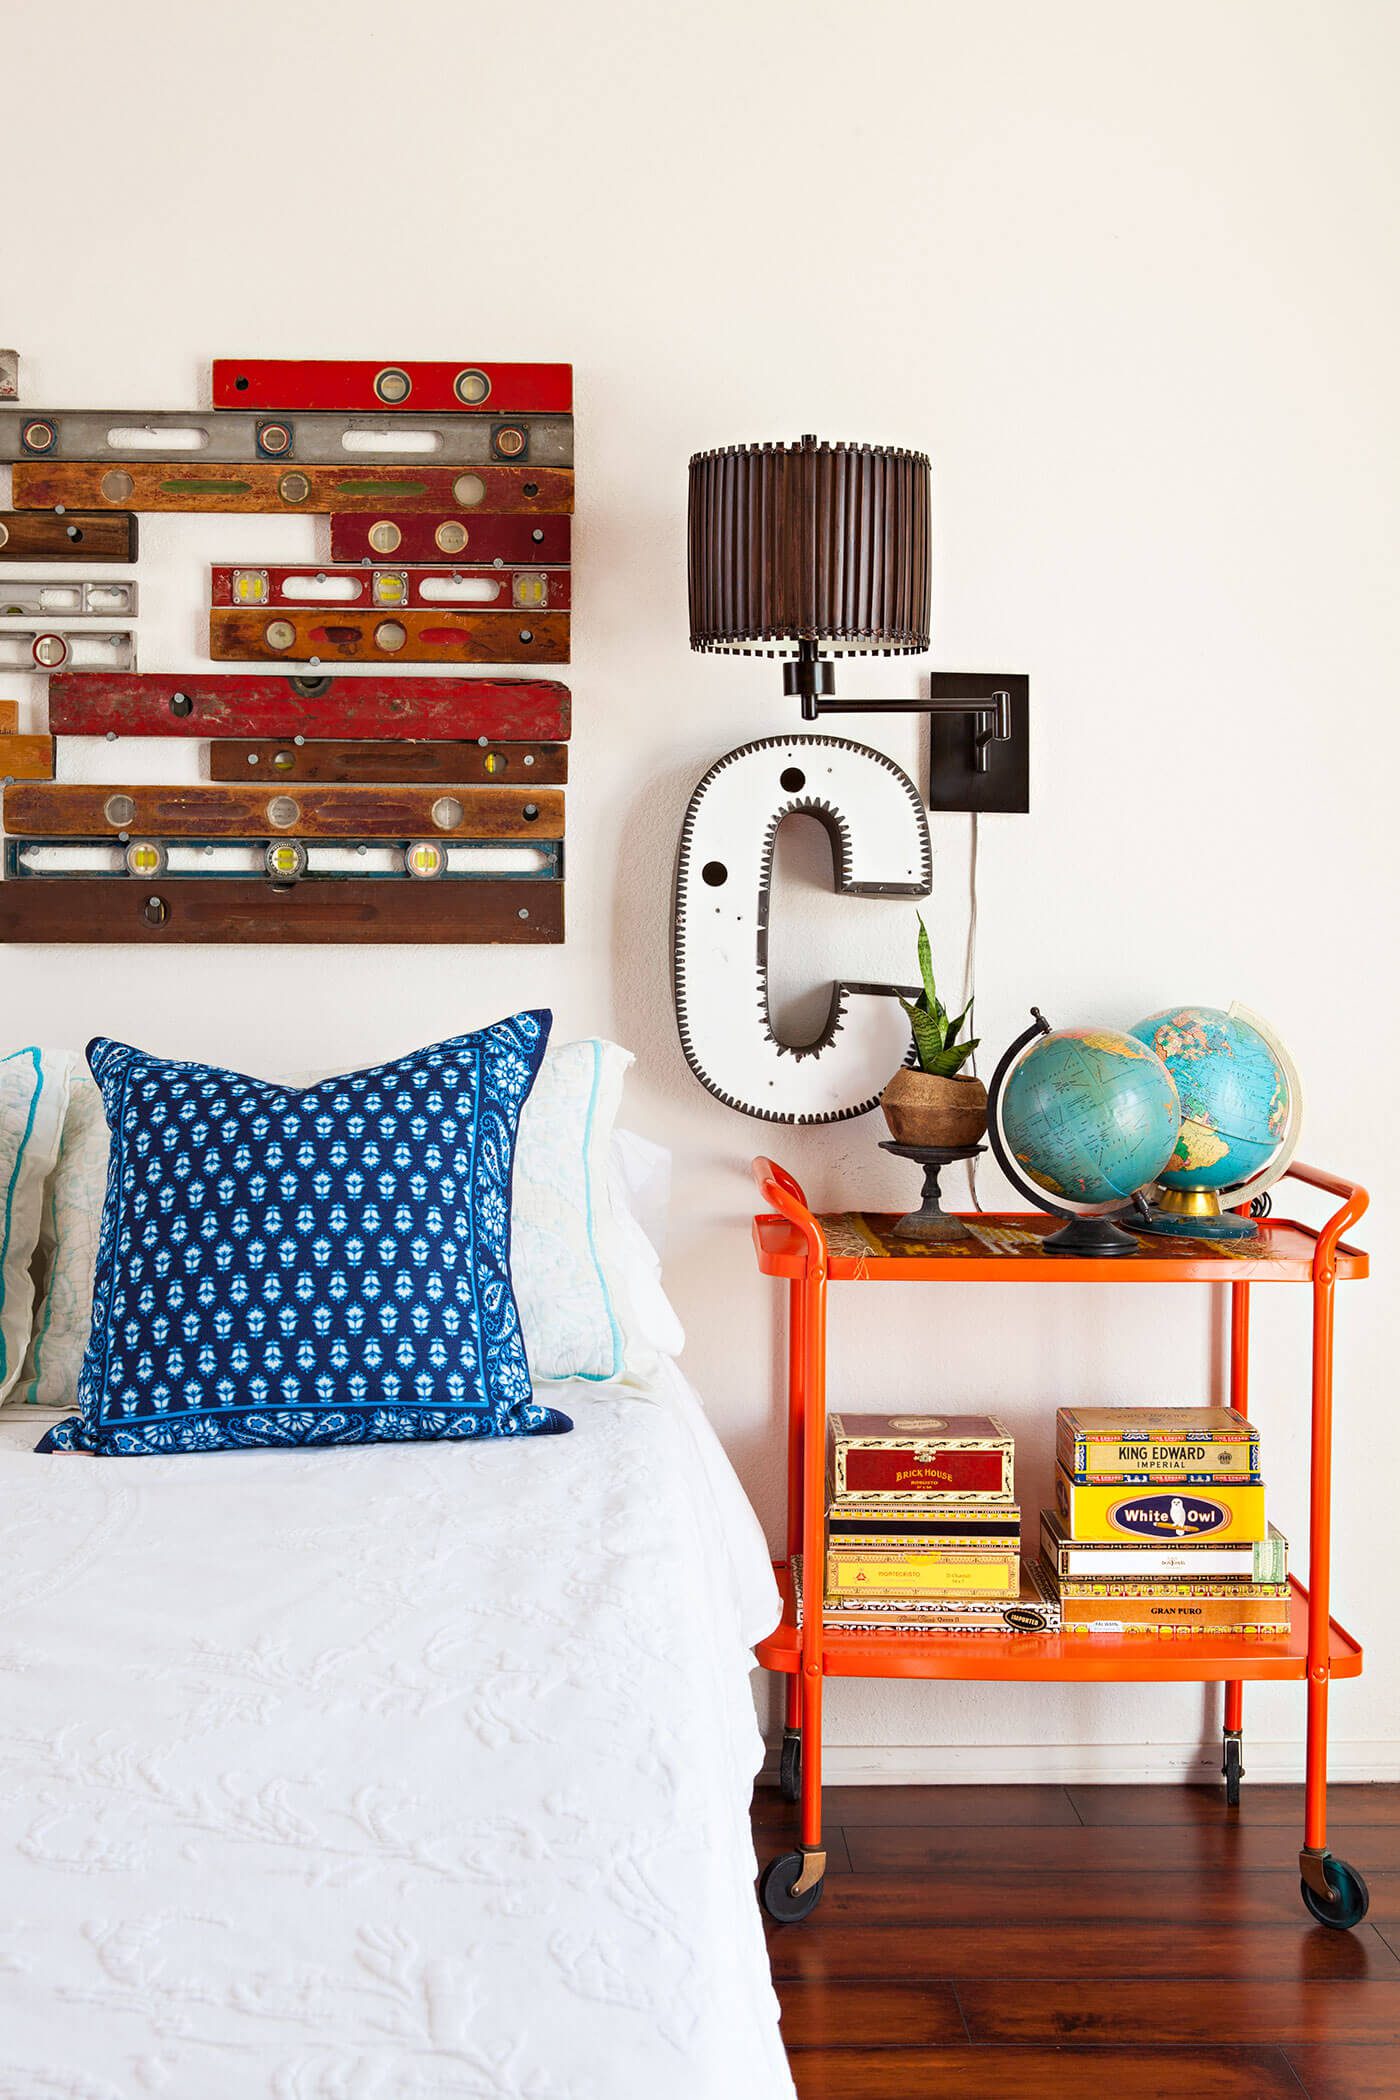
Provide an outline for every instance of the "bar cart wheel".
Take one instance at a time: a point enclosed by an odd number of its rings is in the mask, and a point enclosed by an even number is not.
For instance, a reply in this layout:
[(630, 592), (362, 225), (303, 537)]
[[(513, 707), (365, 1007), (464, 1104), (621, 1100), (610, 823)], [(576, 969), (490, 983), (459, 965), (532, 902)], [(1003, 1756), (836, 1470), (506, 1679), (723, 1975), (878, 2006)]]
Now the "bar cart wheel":
[(807, 1917), (818, 1904), (824, 1884), (824, 1874), (820, 1873), (805, 1887), (800, 1886), (807, 1874), (809, 1859), (807, 1852), (796, 1850), (778, 1856), (768, 1865), (760, 1880), (760, 1898), (769, 1916), (781, 1923), (799, 1922)]
[(801, 1799), (802, 1738), (799, 1730), (789, 1729), (784, 1732), (780, 1758), (779, 1789), (782, 1799), (789, 1804), (797, 1804)]
[(1241, 1798), (1240, 1781), (1244, 1775), (1242, 1756), (1242, 1740), (1239, 1731), (1226, 1730), (1223, 1741), (1224, 1760), (1222, 1767), (1225, 1782), (1226, 1804), (1231, 1807), (1239, 1807)]
[(1331, 1893), (1330, 1899), (1313, 1886), (1305, 1873), (1300, 1884), (1304, 1904), (1314, 1918), (1324, 1925), (1339, 1931), (1350, 1930), (1358, 1926), (1367, 1914), (1370, 1899), (1368, 1886), (1360, 1872), (1348, 1863), (1329, 1854), (1324, 1854), (1309, 1864), (1320, 1870)]

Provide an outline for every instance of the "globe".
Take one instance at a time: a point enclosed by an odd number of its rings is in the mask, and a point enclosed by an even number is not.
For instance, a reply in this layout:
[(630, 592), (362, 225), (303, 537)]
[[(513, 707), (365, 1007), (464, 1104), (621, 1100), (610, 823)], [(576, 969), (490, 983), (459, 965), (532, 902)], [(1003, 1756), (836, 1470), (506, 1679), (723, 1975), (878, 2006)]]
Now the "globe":
[(1000, 1101), (1001, 1130), (1015, 1162), (1038, 1187), (1068, 1206), (1123, 1207), (1137, 1190), (1157, 1179), (1173, 1154), (1181, 1124), (1176, 1085), (1160, 1057), (1136, 1036), (1106, 1029), (1072, 1028), (1048, 1032), (1026, 1052), (1007, 1077)]
[(1290, 1120), (1290, 1088), (1286, 1072), (1266, 1036), (1239, 1015), (1206, 1006), (1187, 1006), (1163, 1011), (1135, 1025), (1131, 1034), (1156, 1053), (1173, 1077), (1181, 1105), (1181, 1126), (1171, 1158), (1157, 1178), (1165, 1188), (1185, 1191), (1237, 1190), (1267, 1169), (1281, 1150)]

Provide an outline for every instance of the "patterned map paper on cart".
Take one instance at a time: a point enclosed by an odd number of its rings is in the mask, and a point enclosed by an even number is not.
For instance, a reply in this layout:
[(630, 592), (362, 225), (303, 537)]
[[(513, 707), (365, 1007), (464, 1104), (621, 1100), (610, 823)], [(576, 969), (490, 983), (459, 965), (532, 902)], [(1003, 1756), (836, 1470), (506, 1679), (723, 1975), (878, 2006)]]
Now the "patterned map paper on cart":
[[(928, 1256), (952, 1262), (996, 1256), (1025, 1259), (1044, 1256), (1044, 1240), (1064, 1221), (1050, 1216), (1039, 1226), (992, 1215), (963, 1217), (968, 1237), (927, 1243), (895, 1236), (894, 1227), (901, 1221), (893, 1214), (847, 1213), (826, 1214), (820, 1219), (831, 1255), (857, 1261), (870, 1258), (907, 1260)], [(1185, 1238), (1139, 1240), (1141, 1257), (1155, 1261), (1198, 1261), (1207, 1248), (1212, 1258), (1255, 1261), (1268, 1258), (1268, 1246), (1262, 1236), (1231, 1241), (1200, 1242)]]

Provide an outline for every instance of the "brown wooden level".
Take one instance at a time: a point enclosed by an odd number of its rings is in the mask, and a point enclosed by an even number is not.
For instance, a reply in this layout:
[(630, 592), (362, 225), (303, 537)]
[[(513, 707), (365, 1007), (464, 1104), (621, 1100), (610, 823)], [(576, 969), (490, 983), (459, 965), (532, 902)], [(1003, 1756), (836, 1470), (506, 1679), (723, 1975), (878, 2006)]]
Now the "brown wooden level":
[(0, 513), (0, 562), (44, 561), (49, 562), (132, 562), (137, 559), (138, 527), (135, 515), (119, 513), (60, 513), (13, 510)]
[(258, 660), (399, 663), (518, 663), (532, 660), (554, 664), (568, 662), (570, 615), (561, 612), (467, 611), (446, 608), (365, 612), (274, 608), (247, 609), (215, 607), (209, 613), (209, 655), (216, 661)]
[(214, 464), (177, 468), (165, 463), (50, 462), (21, 460), (12, 467), (12, 502), (16, 510), (92, 508), (141, 512), (300, 513), (479, 510), (488, 513), (571, 512), (573, 505), (573, 470), (564, 468), (485, 466), (460, 469), (445, 467), (383, 467), (374, 471), (265, 462), (242, 465)]
[(254, 943), (281, 944), (367, 943), (558, 944), (565, 938), (563, 882), (519, 879), (437, 881), (329, 879), (279, 889), (264, 881), (213, 878), (149, 884), (138, 880), (66, 878), (0, 881), (0, 943)]
[(298, 786), (295, 795), (274, 782), (265, 787), (48, 783), (7, 786), (3, 799), (3, 826), (10, 835), (23, 838), (112, 839), (122, 834), (158, 838), (232, 838), (407, 839), (558, 840), (564, 836), (564, 797), (560, 789), (513, 786), (463, 786), (448, 794), (425, 786)]
[(18, 731), (19, 706), (17, 701), (9, 700), (0, 700), (0, 735), (15, 735)]
[(491, 783), (520, 786), (562, 785), (568, 778), (568, 746), (560, 743), (496, 743), (456, 741), (322, 740), (302, 742), (268, 739), (251, 741), (217, 740), (210, 743), (211, 780), (244, 784), (256, 780), (288, 780), (354, 784), (394, 782)]
[(52, 737), (44, 735), (25, 735), (0, 733), (0, 781), (11, 780), (21, 782), (47, 782), (52, 780), (54, 771), (54, 746)]
[(569, 688), (550, 680), (365, 675), (348, 677), (216, 674), (152, 675), (94, 673), (54, 675), (49, 682), (49, 727), (56, 734), (105, 735), (409, 738), (556, 740), (570, 735)]

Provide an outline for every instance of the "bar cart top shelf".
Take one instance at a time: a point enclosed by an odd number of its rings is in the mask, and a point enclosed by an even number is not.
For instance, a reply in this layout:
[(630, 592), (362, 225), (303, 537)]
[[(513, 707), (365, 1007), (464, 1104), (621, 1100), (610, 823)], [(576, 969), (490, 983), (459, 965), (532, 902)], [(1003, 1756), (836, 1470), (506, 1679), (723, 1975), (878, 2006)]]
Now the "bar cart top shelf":
[[(1135, 1253), (1110, 1259), (1046, 1255), (1041, 1241), (1061, 1226), (1064, 1220), (1036, 1213), (962, 1213), (968, 1238), (935, 1242), (914, 1242), (892, 1238), (898, 1215), (857, 1212), (807, 1215), (819, 1230), (826, 1249), (826, 1273), (832, 1281), (1031, 1281), (1051, 1283), (1312, 1282), (1320, 1234), (1301, 1224), (1271, 1217), (1258, 1222), (1256, 1233), (1247, 1240), (1220, 1241), (1139, 1236)], [(795, 1279), (807, 1272), (812, 1250), (807, 1231), (786, 1217), (769, 1214), (754, 1218), (753, 1237), (761, 1272), (770, 1276)], [(1360, 1280), (1369, 1274), (1369, 1256), (1341, 1242), (1332, 1257), (1337, 1280)]]

